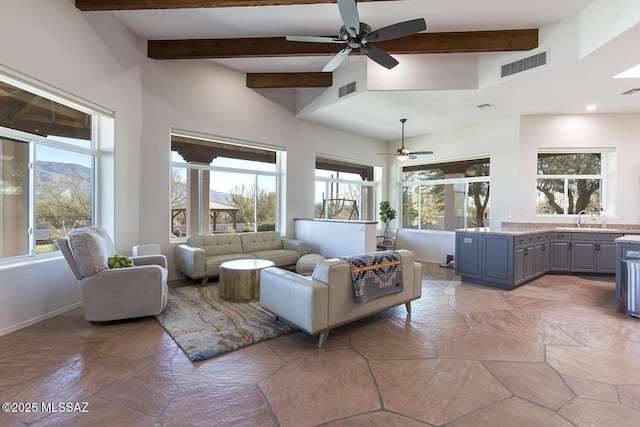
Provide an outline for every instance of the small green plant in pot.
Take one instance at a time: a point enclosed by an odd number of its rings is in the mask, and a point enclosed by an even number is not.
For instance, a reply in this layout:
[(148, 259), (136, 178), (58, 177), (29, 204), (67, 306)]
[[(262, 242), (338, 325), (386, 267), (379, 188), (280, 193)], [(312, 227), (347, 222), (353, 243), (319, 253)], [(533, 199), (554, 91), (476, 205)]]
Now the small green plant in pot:
[(379, 212), (380, 219), (385, 225), (385, 232), (384, 230), (385, 237), (388, 237), (389, 227), (389, 222), (397, 217), (397, 211), (391, 207), (389, 201), (381, 201), (380, 204), (380, 214)]

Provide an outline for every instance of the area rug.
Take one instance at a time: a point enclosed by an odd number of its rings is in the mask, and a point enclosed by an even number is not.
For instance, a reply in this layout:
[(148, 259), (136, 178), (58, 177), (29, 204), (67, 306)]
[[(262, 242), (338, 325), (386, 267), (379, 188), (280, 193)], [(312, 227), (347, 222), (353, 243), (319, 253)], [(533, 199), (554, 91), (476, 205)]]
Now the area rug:
[(238, 303), (224, 301), (219, 297), (218, 282), (205, 286), (187, 286), (169, 290), (167, 308), (155, 318), (171, 336), (191, 361), (203, 360), (236, 350), (269, 339), (283, 335), (294, 330), (291, 326), (276, 320), (274, 315), (261, 307), (258, 302)]

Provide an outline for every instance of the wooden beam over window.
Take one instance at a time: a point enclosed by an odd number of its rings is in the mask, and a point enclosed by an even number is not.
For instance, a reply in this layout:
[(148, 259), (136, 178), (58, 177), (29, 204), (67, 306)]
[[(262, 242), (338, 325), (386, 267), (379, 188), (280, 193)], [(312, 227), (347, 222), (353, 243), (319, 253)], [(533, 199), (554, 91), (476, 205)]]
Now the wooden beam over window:
[[(267, 6), (290, 5), (318, 4), (323, 3), (336, 3), (336, 0), (76, 0), (75, 4), (77, 8), (83, 11), (102, 11), (125, 10), (164, 9), (207, 8), (232, 7)], [(385, 0), (359, 0), (359, 2), (383, 1)]]
[[(194, 39), (178, 40), (148, 40), (148, 57), (156, 59), (199, 59), (232, 58), (283, 57), (294, 56), (332, 56), (343, 48), (344, 44), (328, 43), (308, 43), (287, 41), (285, 37), (269, 37), (265, 38)], [(538, 29), (525, 29), (519, 30), (475, 31), (457, 32), (422, 33), (397, 39), (376, 43), (376, 46), (391, 54), (463, 53), (509, 51), (527, 51), (538, 47)], [(354, 49), (353, 54), (360, 54), (359, 49)]]
[(267, 150), (251, 147), (235, 145), (212, 141), (171, 135), (171, 150), (178, 152), (185, 161), (191, 163), (210, 164), (215, 158), (221, 157), (248, 160), (269, 163), (276, 163), (276, 155), (275, 151)]
[(320, 72), (302, 72), (298, 73), (248, 73), (246, 79), (246, 86), (250, 88), (317, 88), (330, 87), (332, 84), (332, 73)]

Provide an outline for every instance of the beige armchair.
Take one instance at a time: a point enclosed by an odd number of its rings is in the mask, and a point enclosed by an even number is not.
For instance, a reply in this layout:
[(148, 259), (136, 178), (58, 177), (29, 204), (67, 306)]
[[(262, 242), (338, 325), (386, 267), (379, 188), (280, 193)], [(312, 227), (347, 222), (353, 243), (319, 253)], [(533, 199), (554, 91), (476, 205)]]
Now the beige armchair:
[(102, 227), (85, 227), (72, 230), (66, 237), (56, 241), (74, 275), (79, 282), (85, 319), (94, 322), (104, 322), (156, 315), (163, 311), (167, 303), (167, 264), (166, 257), (162, 255), (151, 255), (132, 257), (135, 267), (111, 269), (107, 266), (108, 258), (116, 253), (113, 243), (107, 232)]

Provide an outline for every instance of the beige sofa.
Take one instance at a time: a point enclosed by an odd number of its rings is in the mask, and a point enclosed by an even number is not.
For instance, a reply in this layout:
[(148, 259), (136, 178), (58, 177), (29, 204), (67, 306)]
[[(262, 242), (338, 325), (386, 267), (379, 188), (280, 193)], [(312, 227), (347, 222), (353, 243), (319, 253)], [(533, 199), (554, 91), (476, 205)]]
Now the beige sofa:
[(232, 260), (253, 258), (269, 260), (279, 267), (294, 266), (299, 258), (308, 253), (307, 243), (303, 241), (284, 238), (276, 231), (268, 231), (264, 232), (254, 232), (202, 235), (192, 235), (188, 237), (186, 243), (178, 245), (175, 251), (177, 271), (194, 280), (202, 280), (203, 285), (211, 277), (220, 276), (220, 266), (223, 262)]
[(360, 304), (356, 303), (351, 275), (351, 266), (347, 261), (340, 259), (329, 259), (318, 263), (311, 277), (274, 267), (261, 270), (260, 305), (284, 320), (313, 335), (320, 333), (318, 347), (322, 347), (326, 341), (330, 329), (404, 303), (408, 311), (411, 311), (410, 302), (421, 297), (422, 283), (421, 264), (414, 261), (414, 254), (407, 250), (397, 250), (401, 257), (403, 287), (403, 291), (379, 297)]

